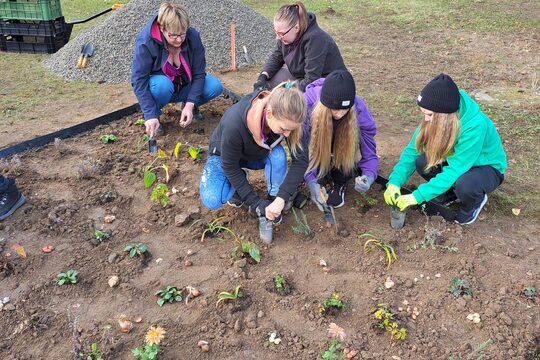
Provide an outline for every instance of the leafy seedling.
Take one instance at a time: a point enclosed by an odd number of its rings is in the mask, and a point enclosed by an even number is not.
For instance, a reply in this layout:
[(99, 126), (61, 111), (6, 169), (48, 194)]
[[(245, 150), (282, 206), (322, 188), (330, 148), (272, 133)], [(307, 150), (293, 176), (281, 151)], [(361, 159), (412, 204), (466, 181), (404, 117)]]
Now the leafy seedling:
[(330, 340), (328, 344), (328, 348), (320, 353), (320, 355), (319, 360), (344, 360), (346, 359), (346, 355), (342, 350), (342, 345), (336, 338)]
[(78, 280), (77, 278), (79, 273), (79, 272), (73, 269), (71, 269), (66, 272), (59, 273), (57, 276), (57, 281), (58, 285), (71, 284), (77, 284)]
[(453, 277), (451, 285), (450, 292), (455, 298), (457, 298), (461, 296), (472, 296), (472, 292), (470, 284), (465, 280), (463, 280), (457, 277)]
[(140, 151), (147, 146), (148, 141), (150, 140), (150, 136), (148, 134), (144, 134), (141, 142), (137, 143), (136, 147), (137, 151)]
[(108, 232), (103, 231), (98, 229), (96, 229), (94, 234), (95, 238), (96, 239), (100, 242), (102, 242), (107, 240), (111, 238), (112, 234)]
[(156, 360), (158, 357), (160, 350), (160, 349), (159, 345), (155, 344), (145, 344), (144, 346), (138, 347), (134, 349), (132, 349), (132, 355), (136, 358), (142, 360)]
[(385, 253), (387, 262), (387, 269), (389, 269), (393, 262), (397, 261), (397, 257), (393, 247), (385, 242), (384, 239), (375, 236), (371, 234), (366, 233), (359, 236), (362, 237), (371, 237), (364, 244), (364, 249), (365, 255), (372, 251), (374, 247), (379, 248)]
[(261, 254), (259, 248), (253, 243), (246, 240), (242, 240), (236, 243), (240, 243), (232, 249), (231, 255), (236, 258), (242, 256), (248, 255), (257, 263), (259, 263), (261, 259)]
[(528, 300), (534, 301), (537, 295), (537, 291), (535, 287), (531, 286), (530, 287), (526, 287), (521, 290), (521, 295), (527, 299)]
[(330, 296), (322, 301), (319, 306), (319, 312), (324, 315), (325, 315), (331, 312), (337, 312), (341, 311), (344, 307), (345, 306), (343, 302), (339, 293), (337, 292), (333, 292)]
[(113, 143), (117, 141), (118, 139), (118, 137), (112, 134), (105, 134), (107, 135), (103, 135), (100, 137), (100, 141), (105, 144)]
[(228, 292), (224, 291), (220, 292), (218, 296), (218, 300), (216, 304), (216, 306), (218, 306), (220, 302), (233, 301), (236, 303), (237, 300), (244, 297), (244, 295), (242, 291), (241, 290), (241, 285), (237, 285), (234, 291), (232, 292)]
[(369, 207), (375, 206), (378, 202), (377, 199), (374, 198), (364, 193), (359, 193), (360, 197), (360, 198), (355, 199), (355, 202), (358, 207), (362, 208), (366, 206)]
[(168, 286), (164, 289), (160, 290), (154, 294), (160, 298), (156, 301), (159, 306), (162, 306), (167, 303), (180, 302), (183, 300), (182, 292), (177, 289), (176, 287), (172, 286)]
[(288, 283), (286, 281), (280, 274), (276, 274), (273, 278), (274, 288), (277, 293), (281, 295), (286, 295), (290, 293), (290, 287)]
[(398, 341), (402, 341), (406, 339), (407, 335), (407, 331), (404, 327), (400, 327), (398, 323), (394, 318), (394, 314), (388, 309), (387, 304), (378, 304), (377, 309), (374, 313), (374, 317), (378, 320), (377, 325), (378, 328), (390, 332), (391, 336), (391, 339)]
[(150, 164), (144, 168), (143, 177), (143, 182), (146, 189), (150, 188), (156, 180), (157, 176), (155, 171), (161, 167), (165, 172), (166, 177), (165, 182), (169, 183), (170, 177), (169, 168), (165, 163), (160, 166), (154, 167), (155, 162), (160, 159), (165, 159), (169, 156), (161, 149), (159, 149), (156, 156)]
[(167, 185), (160, 183), (156, 185), (152, 191), (151, 196), (151, 201), (158, 203), (161, 203), (164, 208), (168, 203), (169, 201), (169, 198), (167, 194), (169, 191)]
[(92, 343), (91, 345), (91, 349), (90, 353), (86, 354), (82, 353), (83, 352), (79, 353), (79, 356), (86, 360), (103, 360), (103, 358), (100, 352), (99, 351), (97, 343)]
[(203, 151), (201, 147), (199, 146), (196, 147), (190, 146), (188, 150), (188, 152), (191, 158), (196, 162), (200, 161), (202, 158), (202, 153)]
[(142, 118), (138, 119), (134, 122), (135, 125), (139, 125), (140, 126), (145, 125), (145, 120)]
[(127, 245), (124, 249), (125, 252), (128, 252), (129, 256), (132, 258), (136, 256), (143, 256), (144, 258), (144, 254), (148, 252), (148, 245), (146, 244), (140, 243), (138, 244), (131, 244)]
[(294, 208), (292, 208), (292, 209), (296, 223), (296, 226), (292, 226), (292, 229), (295, 234), (303, 234), (304, 236), (308, 236), (310, 235), (312, 231), (310, 227), (309, 226), (306, 215), (303, 211), (304, 210), (300, 210), (301, 215), (299, 217), (297, 214)]
[(176, 145), (173, 153), (176, 158), (178, 158), (179, 154), (179, 151), (182, 145), (182, 143), (178, 142)]
[[(225, 231), (229, 233), (237, 240), (238, 235), (232, 230), (226, 226), (222, 221), (223, 217), (219, 217), (207, 223), (201, 236), (201, 242), (203, 242), (205, 237), (206, 236), (214, 238), (221, 232)], [(200, 219), (193, 222), (190, 227), (202, 221), (201, 219)], [(220, 239), (222, 238), (217, 238)]]

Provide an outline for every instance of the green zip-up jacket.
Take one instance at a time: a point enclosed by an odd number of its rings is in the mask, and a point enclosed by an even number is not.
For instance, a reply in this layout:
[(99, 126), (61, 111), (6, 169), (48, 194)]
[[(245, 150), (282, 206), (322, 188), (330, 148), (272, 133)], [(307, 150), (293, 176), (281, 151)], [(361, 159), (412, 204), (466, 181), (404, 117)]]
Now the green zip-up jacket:
[[(446, 159), (448, 165), (443, 167), (441, 172), (426, 183), (422, 184), (412, 193), (418, 203), (426, 202), (449, 190), (459, 177), (473, 167), (489, 165), (503, 174), (507, 166), (507, 161), (501, 140), (493, 123), (480, 109), (478, 105), (470, 98), (464, 90), (460, 90), (460, 99), (459, 114), (460, 129), (453, 149), (454, 153)], [(402, 153), (399, 161), (395, 166), (389, 178), (389, 183), (401, 187), (416, 169), (416, 160), (419, 155), (415, 145), (415, 141), (420, 128), (420, 125), (414, 133), (408, 145)]]

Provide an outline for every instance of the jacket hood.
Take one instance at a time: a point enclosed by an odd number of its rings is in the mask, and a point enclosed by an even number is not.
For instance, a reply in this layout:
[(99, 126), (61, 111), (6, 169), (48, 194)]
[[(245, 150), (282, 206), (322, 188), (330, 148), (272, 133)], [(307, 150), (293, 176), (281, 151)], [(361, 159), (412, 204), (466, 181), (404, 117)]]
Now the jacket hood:
[(472, 100), (467, 93), (463, 90), (459, 90), (460, 96), (460, 104), (458, 114), (459, 119), (462, 125), (466, 124), (468, 122), (476, 116), (481, 112), (479, 107), (477, 103)]

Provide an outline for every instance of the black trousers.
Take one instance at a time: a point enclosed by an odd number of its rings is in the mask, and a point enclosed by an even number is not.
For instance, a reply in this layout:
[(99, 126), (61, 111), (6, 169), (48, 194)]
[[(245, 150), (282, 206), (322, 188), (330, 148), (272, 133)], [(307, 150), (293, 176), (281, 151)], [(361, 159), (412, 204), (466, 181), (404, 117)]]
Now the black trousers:
[[(468, 212), (476, 208), (483, 200), (485, 195), (495, 190), (504, 180), (504, 175), (494, 168), (488, 165), (472, 168), (464, 174), (460, 176), (449, 191), (453, 191), (462, 204), (461, 211)], [(416, 159), (416, 170), (427, 182), (441, 172), (444, 166), (448, 166), (448, 163), (445, 162), (436, 166), (425, 172), (425, 167), (427, 163), (425, 152)]]

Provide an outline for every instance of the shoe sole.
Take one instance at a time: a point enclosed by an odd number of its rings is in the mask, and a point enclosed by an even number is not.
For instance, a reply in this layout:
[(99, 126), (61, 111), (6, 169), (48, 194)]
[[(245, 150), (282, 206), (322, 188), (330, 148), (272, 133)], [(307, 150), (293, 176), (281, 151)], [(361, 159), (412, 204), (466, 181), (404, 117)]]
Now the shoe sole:
[(480, 205), (477, 210), (474, 214), (472, 219), (469, 221), (464, 223), (460, 223), (458, 224), (464, 225), (468, 225), (473, 223), (478, 217), (482, 209), (486, 203), (488, 199), (487, 193), (486, 195), (485, 193), (484, 199)]
[(7, 213), (1, 216), (0, 217), (0, 221), (5, 219), (11, 215), (21, 206), (26, 202), (26, 199), (24, 195), (22, 194), (20, 194), (20, 196), (18, 200)]

